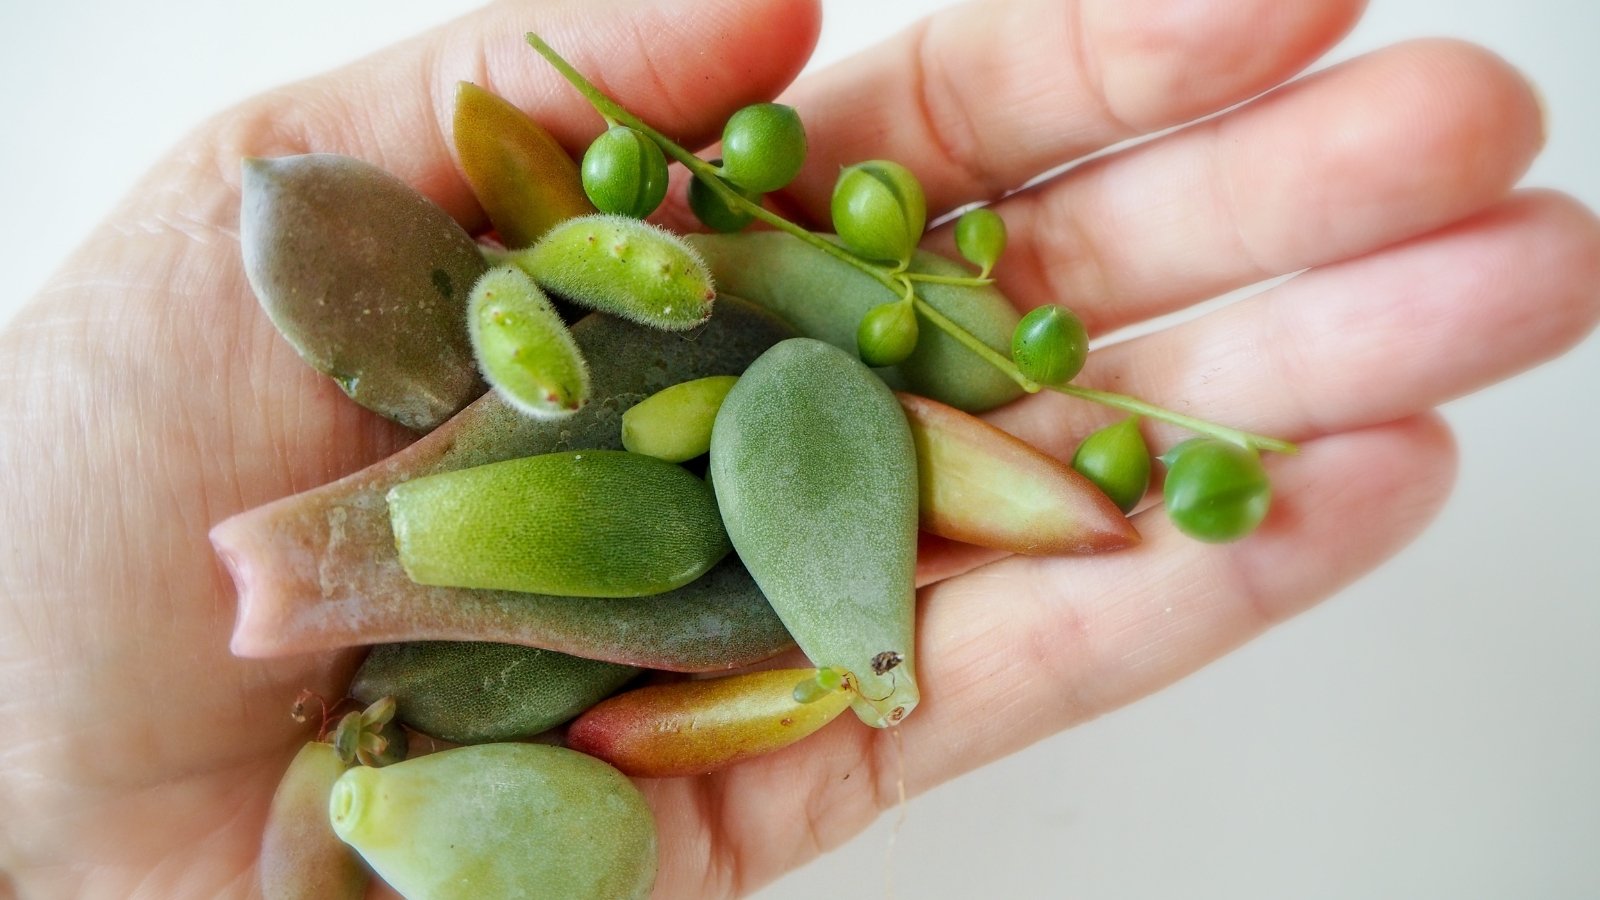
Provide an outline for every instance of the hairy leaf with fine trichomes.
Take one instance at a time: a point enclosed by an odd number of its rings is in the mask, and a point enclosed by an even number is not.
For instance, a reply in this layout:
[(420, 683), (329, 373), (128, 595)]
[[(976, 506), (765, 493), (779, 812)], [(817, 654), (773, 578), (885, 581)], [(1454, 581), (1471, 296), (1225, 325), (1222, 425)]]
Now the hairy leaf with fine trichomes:
[(579, 305), (666, 330), (685, 330), (702, 324), (710, 315), (715, 294), (709, 273), (699, 255), (677, 235), (639, 220), (621, 216), (596, 215), (570, 220), (551, 230), (536, 246), (507, 257), (544, 289)]
[(540, 418), (557, 418), (570, 415), (588, 401), (589, 379), (587, 366), (563, 320), (542, 291), (518, 268), (506, 266), (492, 269), (475, 283), (469, 303), (467, 320), (474, 353), (485, 378), (509, 404), (528, 415)]

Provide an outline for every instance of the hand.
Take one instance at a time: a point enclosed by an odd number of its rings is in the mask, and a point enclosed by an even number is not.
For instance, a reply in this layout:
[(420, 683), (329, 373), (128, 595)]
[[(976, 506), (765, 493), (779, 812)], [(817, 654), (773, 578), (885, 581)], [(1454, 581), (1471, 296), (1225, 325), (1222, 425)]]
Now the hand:
[[(0, 805), (18, 811), (0, 829), (0, 862), (24, 894), (207, 897), (250, 894), (265, 802), (305, 732), (285, 712), (301, 687), (338, 695), (356, 657), (251, 661), (227, 655), (234, 595), (205, 538), (210, 525), (237, 511), (326, 482), (397, 450), (411, 436), (358, 409), (301, 362), (265, 321), (243, 278), (236, 239), (239, 157), (333, 150), (367, 158), (416, 184), (471, 229), (484, 225), (446, 147), (451, 83), (474, 79), (520, 104), (576, 150), (600, 122), (521, 41), (535, 27), (623, 102), (675, 136), (708, 141), (733, 109), (777, 92), (803, 63), (818, 11), (806, 0), (682, 0), (596, 12), (596, 4), (565, 0), (528, 11), (506, 2), (360, 66), (253, 101), (213, 121), (157, 169), (0, 340), (0, 471), (14, 474), (0, 501), (0, 527), (11, 539), (0, 577), (0, 644), (5, 674)], [(1303, 443), (1301, 456), (1272, 460), (1278, 506), (1257, 536), (1219, 549), (1177, 537), (1158, 512), (1141, 514), (1138, 550), (1090, 560), (1009, 559), (928, 587), (921, 598), (922, 706), (904, 728), (906, 788), (913, 793), (1164, 686), (1361, 575), (1413, 537), (1443, 502), (1454, 468), (1449, 436), (1430, 408), (1558, 354), (1595, 324), (1600, 226), (1570, 199), (1510, 191), (1542, 139), (1536, 103), (1517, 75), (1479, 49), (1433, 41), (1394, 48), (1315, 76), (1216, 120), (1100, 160), (1000, 204), (1012, 231), (1000, 285), (1023, 305), (1066, 299), (1099, 334), (1278, 273), (1313, 270), (1238, 306), (1093, 354), (1082, 381)], [(960, 8), (790, 91), (809, 128), (814, 156), (785, 201), (821, 220), (836, 164), (872, 157), (896, 158), (920, 174), (934, 210), (995, 196), (1045, 170), (1119, 140), (1187, 121), (1266, 90), (1302, 69), (1350, 23), (1360, 3), (1270, 4), (1165, 29), (1138, 4), (1009, 0), (977, 12)], [(659, 896), (707, 897), (745, 892), (849, 837), (896, 799), (897, 753), (890, 735), (844, 723), (790, 752), (709, 778), (645, 783), (664, 839)], [(994, 414), (996, 422), (1063, 456), (1105, 413), (1044, 395)]]

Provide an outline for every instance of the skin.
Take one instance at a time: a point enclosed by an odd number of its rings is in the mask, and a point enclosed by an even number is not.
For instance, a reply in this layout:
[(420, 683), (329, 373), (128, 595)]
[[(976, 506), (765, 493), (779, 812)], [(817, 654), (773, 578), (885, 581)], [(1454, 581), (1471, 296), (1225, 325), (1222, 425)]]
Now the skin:
[[(464, 77), (495, 88), (542, 120), (571, 151), (598, 133), (598, 119), (530, 57), (520, 35), (535, 27), (629, 106), (680, 138), (711, 140), (736, 107), (777, 94), (800, 67), (819, 12), (809, 0), (673, 0), (651, 4), (504, 2), (345, 71), (249, 102), (214, 120), (159, 166), (0, 339), (0, 532), (8, 536), (0, 579), (0, 808), (27, 811), (0, 824), (0, 878), (24, 896), (251, 897), (263, 822), (275, 783), (307, 733), (284, 713), (299, 688), (337, 693), (355, 662), (349, 655), (237, 661), (227, 651), (234, 596), (205, 534), (223, 516), (342, 476), (404, 445), (403, 430), (354, 406), (275, 336), (246, 287), (234, 238), (239, 157), (317, 151), (350, 152), (396, 171), (474, 231), (485, 224), (433, 123), (449, 123), (448, 87)], [(1070, 295), (1093, 335), (1282, 271), (1312, 270), (1240, 305), (1092, 354), (1083, 380), (1303, 443), (1299, 457), (1269, 460), (1279, 500), (1256, 536), (1219, 548), (1179, 537), (1158, 512), (1138, 514), (1139, 548), (1082, 561), (1012, 557), (960, 576), (984, 556), (940, 550), (944, 581), (921, 592), (921, 711), (905, 725), (905, 783), (912, 794), (1172, 683), (1365, 573), (1413, 539), (1445, 501), (1455, 472), (1451, 436), (1431, 408), (1552, 358), (1582, 338), (1600, 316), (1600, 225), (1570, 198), (1511, 189), (1543, 142), (1538, 104), (1520, 76), (1483, 49), (1425, 40), (1357, 58), (1200, 126), (1109, 156), (1002, 203), (1012, 241), (997, 275), (1005, 292), (1028, 307)], [(806, 123), (814, 157), (779, 202), (803, 214), (822, 214), (840, 162), (890, 157), (919, 173), (932, 212), (997, 194), (1040, 171), (1116, 141), (1221, 109), (1273, 86), (1307, 65), (1355, 21), (1360, 2), (1195, 1), (1182, 22), (1151, 14), (1151, 2), (1009, 0), (948, 11), (786, 93)], [(855, 834), (895, 800), (895, 748), (889, 736), (845, 720), (790, 749), (712, 777), (646, 784), (663, 838), (658, 897), (720, 897), (747, 892)], [(1081, 436), (1121, 415), (1043, 395), (990, 414), (991, 420), (1066, 459)], [(1006, 728), (972, 728), (995, 709), (996, 684), (1017, 715)], [(1158, 453), (1180, 436), (1152, 425), (1147, 433)]]

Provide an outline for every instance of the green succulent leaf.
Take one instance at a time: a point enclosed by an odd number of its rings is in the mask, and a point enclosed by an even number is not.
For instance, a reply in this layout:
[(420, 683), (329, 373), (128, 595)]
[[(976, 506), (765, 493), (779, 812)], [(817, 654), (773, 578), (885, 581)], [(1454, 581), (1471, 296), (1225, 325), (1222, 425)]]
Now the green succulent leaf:
[(1062, 385), (1071, 381), (1081, 370), (1087, 358), (1088, 336), (1082, 321), (1072, 312), (1063, 306), (1052, 304), (1038, 307), (1025, 315), (1014, 331), (1012, 341), (1012, 357), (1018, 368), (1029, 378), (1046, 385)]
[(832, 195), (831, 212), (835, 231), (848, 248), (867, 259), (899, 263), (907, 263), (920, 240), (926, 225), (926, 201), (920, 183), (910, 171), (900, 164), (885, 160), (874, 160), (847, 167), (841, 173)]
[(653, 213), (665, 197), (668, 184), (667, 162), (660, 148), (652, 139), (635, 129), (619, 125), (608, 130), (591, 143), (582, 161), (582, 180), (585, 193), (600, 212), (642, 219)]
[(724, 179), (748, 191), (761, 194), (781, 189), (794, 179), (804, 163), (807, 147), (803, 125), (794, 107), (776, 103), (758, 103), (739, 109), (725, 124), (722, 143)]

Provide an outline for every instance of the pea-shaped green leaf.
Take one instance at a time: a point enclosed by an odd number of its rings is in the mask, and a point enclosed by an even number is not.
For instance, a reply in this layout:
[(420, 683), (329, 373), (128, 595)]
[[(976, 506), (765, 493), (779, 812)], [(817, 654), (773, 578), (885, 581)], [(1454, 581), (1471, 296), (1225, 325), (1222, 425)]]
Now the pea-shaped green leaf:
[(807, 148), (805, 131), (794, 107), (776, 103), (759, 103), (744, 107), (734, 113), (724, 126), (722, 145), (723, 159), (723, 177), (747, 191), (762, 194), (782, 189), (794, 179), (803, 165)]
[(834, 229), (847, 248), (868, 259), (896, 262), (908, 261), (921, 238), (926, 225), (926, 203), (920, 183), (910, 171), (900, 164), (885, 160), (875, 160), (846, 167), (841, 173), (832, 195), (831, 212)]
[(452, 134), (462, 172), (505, 246), (514, 250), (530, 246), (553, 226), (563, 220), (595, 212), (585, 196), (577, 164), (545, 129), (504, 99), (467, 82), (458, 83)]
[(543, 647), (609, 661), (677, 671), (720, 670), (758, 662), (794, 645), (743, 566), (731, 555), (704, 576), (679, 590), (651, 597), (603, 599), (417, 585), (401, 567), (384, 497), (392, 486), (419, 476), (564, 449), (620, 447), (620, 414), (635, 402), (668, 385), (706, 375), (741, 372), (761, 351), (793, 332), (768, 312), (724, 294), (711, 321), (692, 337), (650, 329), (611, 316), (591, 315), (573, 327), (574, 338), (591, 364), (593, 401), (566, 420), (537, 420), (519, 414), (492, 391), (438, 430), (392, 457), (339, 481), (233, 517), (213, 530), (212, 539), (239, 587), (239, 614), (232, 646), (242, 656), (297, 654), (375, 643), (432, 639), (486, 640)]
[(1087, 332), (1081, 320), (1069, 310), (1059, 305), (1047, 304), (1030, 311), (1018, 324), (1012, 338), (1012, 358), (1024, 375), (1042, 384), (1053, 385), (1066, 384), (1080, 372), (1087, 358), (1088, 348)]
[(915, 351), (919, 334), (918, 320), (913, 304), (901, 300), (873, 307), (863, 316), (856, 337), (857, 351), (862, 361), (871, 368), (897, 365), (904, 361)]
[(651, 138), (635, 129), (619, 125), (603, 133), (590, 144), (582, 163), (582, 179), (585, 192), (600, 212), (642, 219), (654, 212), (665, 196), (668, 184), (667, 162), (661, 149)]
[(715, 417), (728, 392), (738, 380), (737, 376), (724, 375), (692, 380), (663, 389), (630, 408), (622, 415), (622, 443), (627, 450), (674, 462), (683, 462), (708, 452)]
[(360, 900), (366, 893), (369, 876), (356, 854), (336, 836), (329, 823), (327, 809), (334, 785), (347, 768), (331, 744), (313, 740), (304, 745), (293, 759), (274, 793), (263, 835), (259, 869), (261, 893), (265, 900)]
[(817, 731), (850, 706), (854, 694), (842, 680), (805, 703), (794, 698), (797, 684), (815, 684), (817, 669), (781, 669), (703, 680), (648, 686), (629, 691), (598, 704), (576, 720), (567, 732), (568, 747), (601, 759), (632, 777), (670, 777), (703, 774), (791, 745)]
[(1132, 511), (1146, 493), (1150, 481), (1152, 465), (1148, 448), (1139, 429), (1138, 416), (1133, 416), (1093, 432), (1081, 442), (1072, 459), (1072, 467), (1096, 485), (1125, 513)]
[(702, 324), (710, 315), (715, 294), (709, 273), (699, 255), (679, 237), (654, 225), (623, 216), (596, 215), (566, 221), (552, 229), (536, 246), (509, 257), (544, 289), (582, 306), (666, 330), (685, 330)]
[(1226, 441), (1212, 438), (1199, 438), (1184, 442), (1169, 455), (1163, 457), (1168, 469), (1163, 486), (1163, 501), (1169, 517), (1182, 532), (1198, 540), (1215, 543), (1237, 540), (1254, 531), (1264, 519), (1270, 506), (1271, 485), (1257, 451)]
[(413, 580), (423, 584), (593, 597), (647, 596), (684, 586), (706, 572), (728, 552), (729, 544), (718, 517), (715, 500), (705, 483), (680, 467), (652, 457), (622, 451), (600, 450), (544, 454), (415, 479), (391, 488), (387, 499), (401, 563)]
[(848, 671), (859, 689), (854, 708), (861, 719), (876, 728), (896, 724), (912, 711), (918, 700), (914, 663), (913, 611), (918, 499), (915, 451), (906, 419), (891, 391), (853, 356), (820, 341), (801, 338), (782, 342), (758, 359), (730, 392), (715, 422), (710, 459), (718, 503), (734, 547), (799, 645), (816, 666)]
[(484, 376), (509, 404), (526, 414), (540, 418), (557, 418), (572, 414), (588, 400), (589, 379), (587, 366), (563, 320), (543, 292), (518, 268), (507, 266), (490, 270), (474, 285), (468, 308), (467, 322), (474, 352)]
[(395, 698), (398, 720), (420, 732), (460, 745), (528, 738), (566, 722), (620, 688), (638, 673), (638, 668), (579, 658), (551, 651), (493, 642), (424, 641), (377, 646), (370, 652), (357, 673), (348, 693), (365, 704), (386, 696)]
[(956, 221), (955, 236), (957, 248), (964, 258), (981, 268), (980, 277), (987, 277), (1005, 249), (1007, 238), (1006, 226), (998, 213), (986, 206), (966, 212)]
[(431, 430), (483, 392), (464, 325), (468, 293), (486, 267), (473, 240), (441, 209), (399, 179), (367, 163), (346, 156), (315, 154), (274, 159), (245, 159), (243, 166), (240, 240), (246, 274), (267, 315), (296, 351), (318, 371), (331, 376), (355, 402), (413, 429)]
[(451, 749), (379, 769), (359, 767), (347, 771), (334, 786), (327, 812), (336, 835), (354, 847), (386, 883), (411, 900), (444, 900), (448, 898), (552, 897), (567, 900), (627, 900), (647, 897), (655, 878), (657, 841), (649, 806), (627, 778), (599, 760), (564, 748), (538, 744), (497, 743)]
[[(703, 178), (697, 175), (689, 181), (687, 189), (687, 201), (692, 212), (701, 223), (717, 232), (728, 233), (738, 232), (750, 223), (755, 216), (749, 211), (732, 205)], [(725, 180), (719, 179), (722, 184), (746, 199), (759, 205), (761, 201), (761, 195), (729, 183)], [(721, 160), (712, 160), (713, 165), (720, 164)]]
[[(870, 309), (899, 299), (895, 293), (855, 267), (782, 232), (753, 232), (734, 235), (692, 235), (687, 240), (703, 254), (722, 293), (740, 296), (772, 310), (801, 333), (855, 354), (859, 324)], [(920, 322), (916, 350), (897, 366), (874, 370), (886, 383), (975, 413), (1016, 399), (1023, 392), (1014, 381), (930, 322)], [(1011, 302), (995, 288), (922, 283), (916, 288), (922, 299), (1000, 353), (1006, 353), (1019, 316)], [(920, 252), (913, 257), (911, 271), (944, 276), (971, 276), (964, 266), (930, 253)]]

